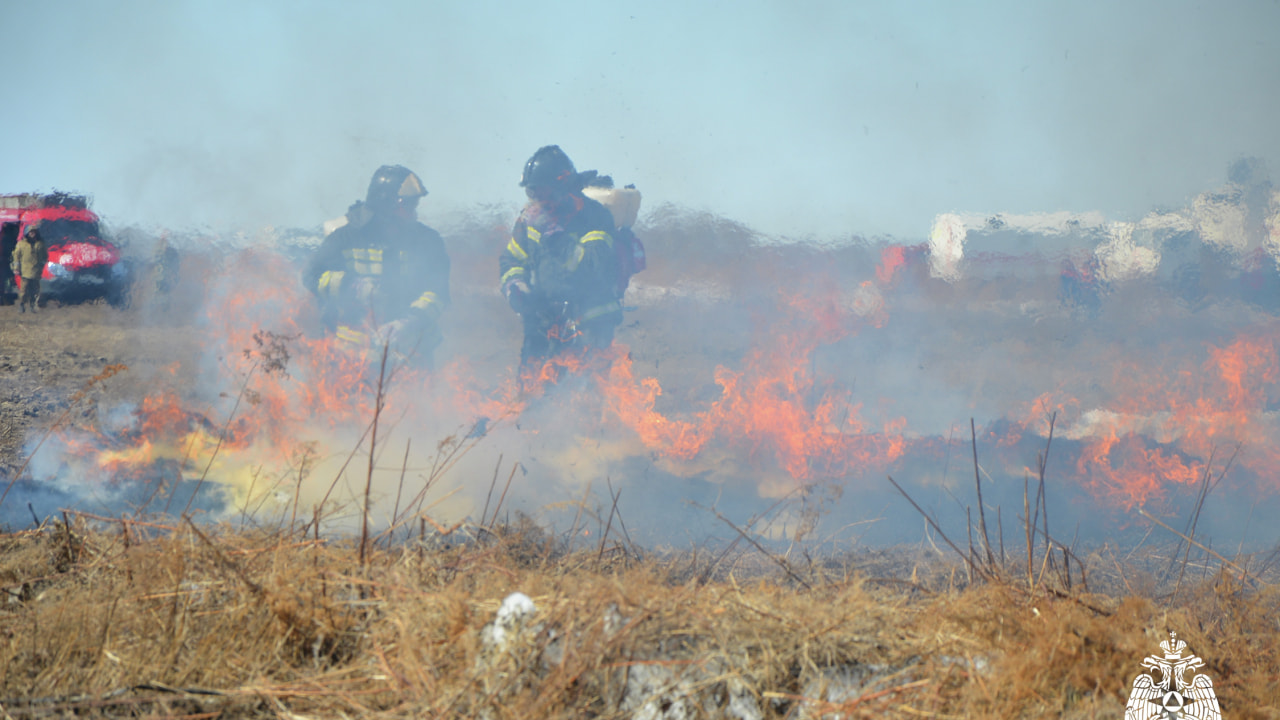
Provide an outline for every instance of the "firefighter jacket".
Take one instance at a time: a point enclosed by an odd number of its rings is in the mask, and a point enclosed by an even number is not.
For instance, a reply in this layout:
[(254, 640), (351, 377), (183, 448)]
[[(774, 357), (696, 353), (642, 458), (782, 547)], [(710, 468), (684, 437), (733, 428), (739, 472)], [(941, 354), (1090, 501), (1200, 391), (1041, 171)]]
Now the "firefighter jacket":
[(41, 278), (48, 259), (48, 252), (46, 243), (41, 239), (33, 243), (27, 238), (23, 236), (18, 242), (13, 252), (12, 261), (12, 269), (23, 279)]
[(527, 204), (514, 225), (511, 238), (500, 258), (499, 266), (503, 295), (519, 310), (512, 294), (525, 294), (526, 312), (543, 312), (567, 304), (570, 312), (580, 321), (590, 323), (601, 322), (614, 325), (621, 323), (621, 307), (616, 293), (618, 270), (618, 261), (613, 245), (614, 223), (610, 212), (597, 202), (578, 194), (572, 194), (558, 207), (552, 208), (535, 201)]
[[(326, 324), (339, 333), (358, 334), (358, 328), (371, 329), (397, 320), (424, 321), (433, 325), (449, 302), (450, 260), (441, 237), (436, 231), (417, 221), (387, 213), (373, 213), (362, 203), (356, 203), (348, 212), (348, 223), (327, 236), (303, 273), (303, 282), (320, 300)], [(359, 341), (360, 337), (344, 338)]]

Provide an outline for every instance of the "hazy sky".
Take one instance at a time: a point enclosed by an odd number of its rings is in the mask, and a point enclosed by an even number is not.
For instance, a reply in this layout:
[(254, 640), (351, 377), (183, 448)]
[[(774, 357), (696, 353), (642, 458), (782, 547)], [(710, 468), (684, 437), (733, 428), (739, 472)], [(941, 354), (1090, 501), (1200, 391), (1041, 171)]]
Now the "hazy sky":
[(854, 234), (923, 238), (937, 212), (1099, 210), (1118, 218), (1140, 215), (1156, 205), (1175, 206), (1222, 182), (1230, 159), (1260, 155), (1280, 181), (1280, 0), (999, 2), (614, 1), (586, 2), (353, 2), (0, 0), (8, 104), (0, 122), (6, 142), (0, 166), (0, 193), (55, 188), (88, 192), (111, 223), (174, 227), (313, 226), (346, 210), (381, 163), (402, 163), (419, 172), (431, 193), (421, 212), (427, 222), (449, 210), (523, 200), (517, 181), (524, 161), (540, 145), (558, 142), (582, 169), (595, 168), (642, 189), (646, 210), (665, 202), (716, 212), (773, 235), (833, 237)]

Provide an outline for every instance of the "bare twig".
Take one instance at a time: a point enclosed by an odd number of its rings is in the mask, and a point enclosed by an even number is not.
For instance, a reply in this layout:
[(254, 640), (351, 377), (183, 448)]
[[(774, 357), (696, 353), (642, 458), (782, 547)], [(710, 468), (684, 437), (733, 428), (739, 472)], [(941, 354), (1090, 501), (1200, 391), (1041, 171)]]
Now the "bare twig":
[(1165, 529), (1177, 535), (1186, 541), (1198, 547), (1224, 564), (1240, 573), (1242, 577), (1250, 579), (1260, 586), (1269, 587), (1269, 584), (1264, 582), (1256, 575), (1249, 573), (1243, 568), (1191, 538), (1169, 526), (1139, 507), (1138, 513)]
[(968, 564), (967, 566), (970, 570), (969, 582), (972, 583), (973, 578), (971, 569), (975, 564), (974, 554), (973, 533), (971, 518), (971, 507), (965, 506), (966, 527), (968, 540)]
[(597, 569), (599, 568), (603, 554), (606, 540), (611, 529), (613, 518), (617, 510), (618, 502), (621, 492), (621, 488), (615, 493), (612, 488), (608, 477), (607, 482), (610, 494), (612, 498), (611, 508), (601, 537), (596, 562)]
[(195, 524), (189, 516), (184, 516), (183, 519), (200, 540), (204, 543), (215, 556), (223, 567), (230, 570), (256, 595), (260, 597), (266, 597), (266, 591), (261, 585), (248, 576), (244, 569), (225, 555)]
[(1001, 513), (1001, 507), (997, 504), (997, 522), (999, 538), (1000, 560), (1000, 564), (1001, 568), (1004, 568), (1006, 561)]
[(369, 505), (372, 483), (372, 477), (375, 466), (376, 456), (377, 428), (383, 407), (384, 397), (384, 382), (386, 378), (386, 369), (389, 350), (389, 341), (384, 341), (380, 361), (378, 381), (376, 388), (375, 404), (370, 437), (369, 458), (367, 469), (361, 528), (361, 540), (359, 548), (359, 563), (362, 568), (366, 565), (368, 541)]
[[(1048, 457), (1056, 424), (1056, 411), (1049, 417), (1049, 430), (1044, 451), (1037, 456), (1038, 471), (1038, 487), (1031, 524), (1031, 533), (1033, 541), (1039, 518), (1042, 513), (1044, 517), (1044, 534), (1046, 539), (1050, 538), (1048, 524), (1046, 481), (1045, 477)], [(1029, 568), (1034, 562), (1034, 556), (1033, 547), (1029, 545)], [(1051, 563), (1051, 545), (1046, 545), (1046, 559)], [(1040, 576), (1043, 577), (1043, 570)]]
[(483, 527), (487, 524), (485, 521), (487, 517), (489, 504), (492, 498), (492, 494), (496, 486), (496, 482), (500, 468), (501, 463), (503, 459), (503, 455), (501, 452), (494, 469), (490, 487), (486, 496), (485, 504), (483, 507), (479, 525)]
[(995, 562), (990, 543), (985, 517), (984, 505), (982, 497), (980, 474), (976, 445), (976, 426), (971, 416), (971, 437), (976, 488), (979, 511), (980, 529), (982, 536), (988, 567), (994, 566)]
[[(710, 579), (715, 569), (724, 558), (737, 547), (738, 542), (743, 539), (740, 534), (723, 549), (699, 576), (698, 585), (705, 585)], [(761, 513), (750, 520), (745, 527), (749, 532), (760, 519), (768, 516), (792, 497), (795, 493), (801, 490), (798, 488), (780, 498)], [(696, 552), (694, 559), (696, 565)], [(709, 510), (715, 511), (714, 507)]]
[(1027, 576), (1028, 588), (1033, 587), (1033, 566), (1034, 544), (1034, 529), (1031, 521), (1031, 517), (1028, 494), (1029, 486), (1029, 478), (1024, 474), (1024, 527), (1026, 532), (1027, 564), (1026, 568)]
[[(355, 445), (353, 445), (342, 465), (335, 474), (334, 479), (331, 483), (325, 494), (314, 508), (315, 512), (315, 520), (318, 524), (320, 518), (319, 511), (327, 502), (335, 488), (342, 478), (348, 466), (354, 458), (360, 447), (362, 447), (364, 440), (369, 434), (372, 428), (372, 422), (364, 428), (365, 430)], [(304, 527), (303, 532), (304, 536), (308, 528)]]
[[(585, 489), (582, 498), (578, 503), (574, 522), (568, 538), (568, 546), (567, 550), (571, 552), (583, 510), (584, 510), (591, 488), (591, 481), (589, 481)], [(550, 553), (548, 553), (547, 560), (549, 560)]]
[(508, 491), (514, 477), (515, 472), (522, 466), (518, 460), (512, 467), (502, 492), (499, 497), (498, 502), (494, 509), (493, 515), (489, 522), (491, 526), (495, 523), (503, 505)]
[(712, 509), (717, 518), (724, 522), (750, 544), (765, 556), (781, 567), (787, 575), (810, 591), (812, 586), (792, 570), (786, 560), (767, 551), (758, 541), (751, 537), (735, 524), (716, 510)]
[[(399, 510), (407, 467), (408, 460), (410, 452), (411, 438), (406, 440), (406, 449), (402, 463), (402, 467), (398, 485), (395, 503), (393, 507), (392, 518), (393, 523), (399, 514)], [(388, 548), (392, 539), (388, 532)]]
[[(480, 421), (473, 423), (471, 429), (462, 440), (446, 439), (440, 443), (429, 474), (423, 487), (405, 506), (404, 516), (416, 516), (422, 513), (422, 505), (435, 482), (446, 474), (472, 449), (482, 440), (488, 436), (488, 432), (478, 432)], [(499, 420), (486, 421), (490, 432)], [(393, 518), (393, 526), (399, 526), (401, 518)]]
[[(1217, 480), (1210, 483), (1212, 472), (1211, 468), (1216, 448), (1211, 450), (1193, 510), (1187, 526), (1189, 538), (1194, 539), (1198, 520), (1208, 495), (1221, 481), (1239, 453), (1241, 446), (1237, 445), (1235, 450), (1219, 474)], [(1170, 604), (1178, 593), (1186, 568), (1191, 550), (1191, 546), (1188, 542), (1179, 574), (1173, 593), (1170, 598)], [(1165, 574), (1166, 579), (1171, 570), (1173, 562), (1176, 562), (1177, 550), (1175, 550), (1171, 563)]]
[(259, 465), (257, 469), (251, 474), (251, 481), (245, 497), (245, 501), (241, 511), (240, 524), (243, 527), (247, 519), (249, 506), (257, 481), (261, 474), (263, 466)]
[(905, 491), (890, 475), (887, 479), (909, 503), (924, 517), (926, 521), (951, 548), (962, 558), (966, 560), (970, 567), (985, 578), (988, 577), (978, 568), (973, 567), (973, 563), (971, 558), (965, 555), (946, 535), (939, 526)]
[(308, 445), (299, 461), (298, 474), (294, 494), (290, 519), (289, 532), (292, 535), (296, 523), (298, 506), (300, 501), (301, 485), (308, 471), (308, 466), (311, 456), (311, 450)]

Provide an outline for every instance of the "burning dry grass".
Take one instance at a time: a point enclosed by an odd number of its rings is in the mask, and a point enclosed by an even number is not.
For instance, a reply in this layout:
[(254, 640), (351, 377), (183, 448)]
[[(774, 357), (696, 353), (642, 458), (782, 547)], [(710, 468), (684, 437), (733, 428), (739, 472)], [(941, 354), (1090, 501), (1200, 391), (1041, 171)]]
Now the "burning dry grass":
[[(1138, 578), (1173, 553), (1155, 548), (1124, 560), (1105, 548), (1084, 559), (1096, 591), (1067, 590), (1051, 576), (1032, 591), (1014, 568), (991, 568), (992, 581), (967, 583), (968, 569), (927, 548), (790, 563), (786, 573), (764, 547), (731, 557), (704, 550), (646, 557), (619, 542), (578, 549), (532, 525), (435, 531), (389, 548), (377, 542), (361, 564), (359, 542), (323, 542), (301, 534), (77, 516), (0, 539), (0, 583), (6, 590), (0, 616), (0, 702), (8, 716), (371, 717), (926, 717), (1119, 717), (1141, 661), (1172, 628), (1206, 661), (1226, 717), (1276, 717), (1280, 597), (1268, 582), (1221, 565), (1193, 573), (1174, 598), (1155, 581), (1143, 585)], [(524, 592), (536, 607), (529, 617), (491, 625), (504, 597)], [(1132, 586), (1134, 593), (1101, 593), (1097, 587)]]

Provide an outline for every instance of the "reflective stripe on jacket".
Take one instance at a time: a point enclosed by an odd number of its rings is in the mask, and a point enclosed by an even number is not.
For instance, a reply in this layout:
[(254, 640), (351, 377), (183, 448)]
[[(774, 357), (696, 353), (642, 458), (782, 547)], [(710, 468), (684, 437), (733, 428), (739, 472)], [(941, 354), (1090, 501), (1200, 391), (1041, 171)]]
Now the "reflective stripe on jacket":
[(577, 195), (571, 197), (572, 204), (556, 215), (537, 202), (528, 203), (518, 219), (499, 261), (499, 282), (504, 295), (509, 297), (513, 287), (522, 283), (534, 301), (548, 307), (568, 302), (578, 317), (585, 320), (620, 311), (616, 298), (617, 257), (612, 245), (613, 220), (608, 210), (593, 200)]

